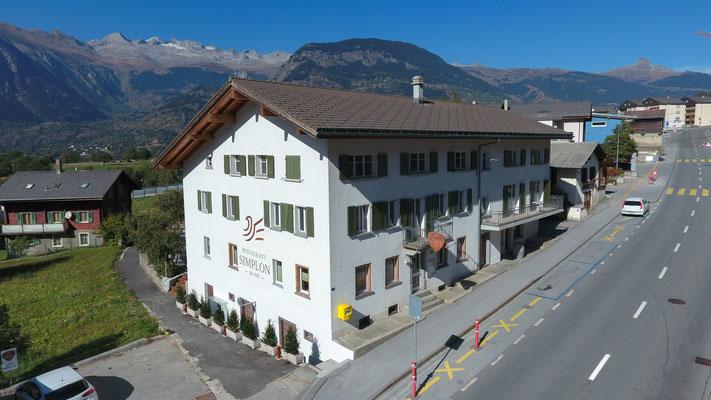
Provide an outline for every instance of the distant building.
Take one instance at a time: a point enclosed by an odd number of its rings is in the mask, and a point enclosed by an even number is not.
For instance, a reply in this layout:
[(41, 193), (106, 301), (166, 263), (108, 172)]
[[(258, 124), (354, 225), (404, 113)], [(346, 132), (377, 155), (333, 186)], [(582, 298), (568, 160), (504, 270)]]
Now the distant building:
[(53, 250), (77, 247), (103, 245), (103, 239), (95, 232), (103, 218), (115, 213), (131, 212), (131, 192), (137, 185), (121, 170), (63, 172), (59, 163), (54, 171), (24, 171), (13, 174), (0, 188), (0, 204), (5, 214), (2, 236), (7, 239), (13, 239), (19, 237), (30, 237), (34, 243), (27, 253), (38, 254)]
[(591, 121), (586, 122), (586, 141), (594, 141), (600, 143), (602, 143), (606, 137), (614, 133), (614, 129), (624, 118), (620, 116), (616, 106), (602, 105), (592, 107), (592, 116)]
[(685, 104), (686, 110), (686, 125), (705, 126), (711, 125), (711, 96), (705, 96), (688, 96), (681, 99)]
[(654, 109), (650, 110), (628, 111), (623, 115), (635, 117), (630, 123), (630, 127), (633, 132), (632, 137), (637, 144), (639, 151), (649, 151), (653, 152), (658, 151), (661, 145), (663, 131), (666, 111), (661, 109)]
[(663, 128), (676, 128), (685, 126), (686, 108), (686, 104), (682, 99), (666, 96), (668, 97), (648, 97), (643, 100), (642, 104), (649, 110), (653, 110), (657, 109), (665, 111), (664, 123)]
[(550, 161), (552, 182), (554, 182), (554, 192), (565, 194), (566, 204), (572, 205), (568, 209), (568, 219), (579, 219), (584, 216), (585, 212), (590, 211), (606, 187), (606, 155), (600, 144), (595, 142), (588, 142), (578, 143), (553, 141), (551, 145), (551, 157)]
[(574, 142), (585, 142), (585, 135), (586, 123), (592, 120), (591, 112), (592, 108), (590, 101), (572, 101), (568, 102), (535, 103), (527, 104), (511, 104), (510, 109), (511, 111), (550, 126), (572, 133)]
[(619, 111), (623, 112), (632, 111), (639, 111), (646, 110), (649, 108), (643, 104), (644, 99), (628, 99), (624, 101), (617, 107)]

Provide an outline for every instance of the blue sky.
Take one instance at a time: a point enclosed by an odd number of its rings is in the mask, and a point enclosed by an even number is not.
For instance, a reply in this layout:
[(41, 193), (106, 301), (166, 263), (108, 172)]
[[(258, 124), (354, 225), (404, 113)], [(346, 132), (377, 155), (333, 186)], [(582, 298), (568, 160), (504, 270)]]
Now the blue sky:
[(439, 55), (447, 61), (467, 64), (476, 62), (495, 67), (557, 67), (597, 72), (632, 62), (643, 55), (655, 63), (675, 68), (687, 68), (711, 72), (711, 39), (693, 34), (698, 31), (711, 31), (711, 1), (606, 1), (569, 0), (565, 1), (374, 1), (366, 0), (354, 2), (336, 1), (143, 1), (9, 1), (0, 2), (0, 21), (24, 28), (37, 28), (50, 31), (57, 29), (83, 40), (99, 38), (117, 30), (132, 39), (152, 37), (191, 39), (225, 48), (252, 49), (262, 52), (281, 50), (292, 52), (305, 43), (334, 41), (355, 37), (373, 37), (411, 42)]

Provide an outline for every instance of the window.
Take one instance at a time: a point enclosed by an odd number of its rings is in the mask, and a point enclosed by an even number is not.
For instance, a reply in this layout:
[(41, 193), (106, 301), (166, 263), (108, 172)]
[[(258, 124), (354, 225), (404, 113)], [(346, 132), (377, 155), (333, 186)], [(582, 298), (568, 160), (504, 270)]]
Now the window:
[(203, 245), (204, 257), (209, 258), (210, 258), (210, 238), (205, 236), (203, 238)]
[(230, 155), (228, 161), (229, 159), (229, 174), (232, 175), (240, 176), (241, 174), (241, 160), (238, 156), (234, 155)]
[(92, 222), (92, 213), (89, 211), (78, 211), (77, 213), (76, 222), (81, 223), (88, 223)]
[(239, 197), (237, 196), (227, 195), (223, 194), (223, 216), (228, 219), (233, 220), (239, 220)]
[(481, 212), (483, 213), (487, 213), (489, 210), (489, 201), (488, 197), (481, 197)]
[(301, 181), (300, 160), (300, 156), (297, 155), (293, 156), (286, 155), (285, 158), (285, 179), (291, 181)]
[(25, 185), (24, 188), (25, 189), (31, 189), (34, 185), (33, 183), (29, 183)]
[(63, 241), (62, 237), (61, 237), (56, 236), (52, 237), (52, 247), (63, 247)]
[(532, 149), (531, 152), (531, 163), (532, 165), (536, 165), (541, 164), (542, 161), (541, 156), (541, 150), (539, 149)]
[(270, 202), (270, 227), (273, 229), (279, 230), (281, 227), (280, 211), (281, 207), (280, 208), (280, 203), (276, 203), (272, 202), (271, 204)]
[(208, 213), (208, 214), (212, 212), (211, 197), (211, 192), (198, 190), (197, 192), (198, 200), (198, 210), (204, 213)]
[(356, 233), (364, 232), (368, 230), (368, 212), (370, 206), (366, 205), (356, 207), (357, 214), (356, 219)]
[(79, 236), (79, 245), (82, 246), (88, 246), (89, 244), (89, 234), (87, 233), (80, 233)]
[(366, 265), (357, 266), (355, 269), (355, 294), (356, 298), (366, 295), (371, 293), (371, 277), (370, 275), (371, 271), (370, 264), (364, 264)]
[(466, 169), (466, 153), (464, 152), (454, 152), (453, 157), (453, 166), (454, 170), (461, 170)]
[(437, 216), (440, 217), (445, 216), (447, 212), (447, 206), (445, 202), (445, 193), (435, 195), (437, 196), (438, 214)]
[(300, 294), (308, 298), (310, 293), (309, 274), (309, 270), (307, 267), (296, 265), (296, 290), (297, 294)]
[(399, 256), (394, 256), (386, 259), (385, 262), (385, 286), (387, 287), (399, 283)]
[(482, 170), (489, 170), (491, 169), (490, 162), (490, 157), (488, 153), (487, 152), (483, 152), (482, 155)]
[(519, 166), (524, 166), (526, 163), (526, 155), (527, 153), (525, 149), (521, 149), (520, 152)]
[(426, 172), (426, 167), (425, 163), (426, 155), (425, 153), (409, 153), (409, 173), (413, 174), (424, 173)]
[(592, 121), (591, 124), (592, 127), (606, 127), (607, 125), (607, 121)]
[(30, 224), (36, 224), (36, 213), (32, 212), (21, 212), (23, 213), (18, 213), (18, 224), (23, 224), (21, 225)]
[(229, 292), (228, 293), (228, 299), (233, 302), (235, 301), (235, 295), (233, 293)]
[(436, 256), (437, 268), (439, 269), (447, 266), (447, 251), (445, 246), (441, 250), (436, 253), (437, 257)]
[(463, 206), (464, 202), (464, 191), (451, 191), (448, 195), (448, 212), (450, 216), (460, 213), (464, 210)]
[(385, 219), (386, 227), (388, 227), (395, 226), (397, 222), (397, 216), (395, 210), (395, 206), (396, 202), (394, 201), (390, 201), (388, 202), (387, 203), (387, 213)]
[[(228, 242), (229, 267), (236, 269), (239, 269), (237, 268), (238, 262), (238, 249), (236, 245)], [(209, 255), (209, 240), (208, 242), (208, 246), (207, 250), (208, 250), (207, 255)]]
[(374, 231), (379, 231), (396, 225), (397, 221), (397, 216), (395, 212), (395, 201), (385, 201), (373, 203), (372, 212), (372, 220), (371, 229)]
[(256, 158), (256, 176), (261, 177), (266, 177), (270, 175), (269, 172), (269, 161), (268, 156), (262, 155), (257, 155)]
[(306, 236), (307, 226), (307, 212), (305, 207), (296, 206), (295, 220), (295, 225), (296, 229), (295, 233), (299, 233)]
[(398, 304), (395, 304), (388, 307), (388, 316), (390, 316), (396, 314), (398, 311)]
[(467, 259), (466, 244), (466, 237), (461, 237), (457, 239), (457, 260), (458, 262), (462, 262), (466, 260)]
[(544, 149), (544, 158), (543, 163), (548, 164), (550, 159), (550, 150), (551, 149), (548, 148)]
[(350, 178), (356, 178), (369, 177), (373, 175), (373, 166), (372, 155), (353, 155), (351, 161), (351, 165)]
[(86, 188), (90, 185), (89, 184), (88, 182), (84, 182), (80, 184), (80, 188)]
[(540, 181), (531, 181), (529, 185), (530, 199), (530, 203), (531, 205), (538, 202), (540, 197), (539, 193), (540, 191)]
[(304, 330), (304, 340), (311, 342), (315, 341), (314, 340), (314, 337), (312, 333), (308, 331)]
[(208, 169), (213, 169), (213, 161), (212, 154), (211, 154), (207, 156), (205, 162), (205, 168)]
[(273, 283), (279, 285), (283, 284), (283, 275), (282, 262), (278, 260), (274, 259), (273, 260)]

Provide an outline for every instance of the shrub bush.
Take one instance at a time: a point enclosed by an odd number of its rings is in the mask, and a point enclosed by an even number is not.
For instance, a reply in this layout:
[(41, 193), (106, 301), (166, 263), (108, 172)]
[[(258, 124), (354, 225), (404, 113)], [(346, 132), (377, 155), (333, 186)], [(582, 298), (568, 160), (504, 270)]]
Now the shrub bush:
[(188, 300), (187, 298), (189, 308), (194, 311), (197, 311), (200, 307), (200, 302), (199, 302), (197, 297), (195, 291), (191, 291), (191, 292), (188, 296)]
[(209, 301), (205, 299), (201, 296), (200, 305), (200, 316), (206, 319), (210, 318), (212, 314), (210, 306)]
[(243, 335), (252, 340), (256, 339), (257, 335), (256, 334), (256, 328), (252, 320), (248, 318), (242, 318), (240, 322), (240, 328), (243, 334)]
[(239, 318), (236, 311), (234, 309), (229, 312), (226, 323), (227, 326), (231, 331), (236, 332), (238, 331), (240, 326), (239, 322)]
[(276, 346), (277, 342), (277, 338), (274, 326), (270, 318), (267, 322), (267, 325), (265, 329), (261, 339), (262, 343), (272, 347)]
[(184, 285), (177, 285), (175, 293), (175, 297), (176, 301), (182, 304), (186, 304), (186, 293)]
[(221, 305), (218, 304), (213, 314), (213, 322), (220, 326), (223, 326), (225, 317)]
[(295, 331), (293, 327), (289, 327), (284, 339), (284, 351), (291, 354), (295, 355), (299, 353), (299, 349), (300, 345), (298, 338)]

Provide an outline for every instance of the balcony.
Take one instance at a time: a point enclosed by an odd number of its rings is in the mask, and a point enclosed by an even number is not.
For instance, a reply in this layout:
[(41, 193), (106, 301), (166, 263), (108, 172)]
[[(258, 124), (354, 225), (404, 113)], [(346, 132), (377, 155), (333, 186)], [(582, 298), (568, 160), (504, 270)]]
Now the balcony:
[(443, 222), (435, 221), (434, 226), (430, 228), (423, 229), (416, 227), (409, 227), (407, 226), (403, 227), (403, 247), (410, 250), (421, 251), (429, 246), (428, 236), (429, 232), (436, 232), (442, 234), (446, 241), (451, 241), (453, 237), (453, 220)]
[(499, 231), (518, 225), (540, 219), (563, 211), (563, 196), (552, 195), (547, 199), (524, 207), (506, 211), (494, 211), (482, 214), (481, 219), (481, 226), (482, 230)]
[(37, 224), (29, 224), (7, 225), (2, 225), (2, 235), (30, 235), (63, 233), (67, 231), (68, 223), (64, 222), (65, 223)]

